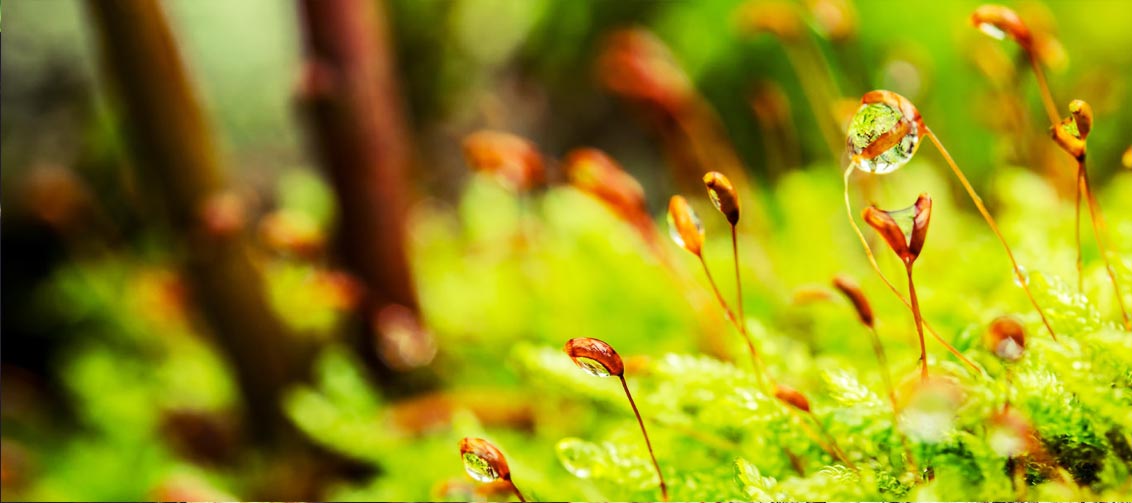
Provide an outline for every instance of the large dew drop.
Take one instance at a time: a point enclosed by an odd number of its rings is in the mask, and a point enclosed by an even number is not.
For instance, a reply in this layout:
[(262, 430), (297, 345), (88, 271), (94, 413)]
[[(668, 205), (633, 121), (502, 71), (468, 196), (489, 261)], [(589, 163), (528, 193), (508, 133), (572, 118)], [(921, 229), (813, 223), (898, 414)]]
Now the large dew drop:
[(572, 359), (586, 372), (591, 375), (601, 377), (608, 377), (612, 375), (612, 372), (604, 365), (596, 360), (587, 357), (577, 356)]
[(489, 462), (481, 457), (471, 452), (467, 452), (463, 454), (463, 462), (465, 470), (472, 478), (480, 482), (491, 482), (499, 478), (499, 475)]
[[(909, 121), (898, 109), (883, 103), (872, 103), (861, 106), (849, 125), (847, 145), (852, 161), (857, 169), (870, 173), (885, 174), (899, 169), (911, 159), (920, 138), (918, 128), (914, 121)], [(908, 121), (910, 126), (907, 133), (901, 138), (893, 140), (893, 146), (884, 151), (873, 155), (865, 150), (878, 141), (886, 141), (883, 136), (898, 127), (902, 121)]]

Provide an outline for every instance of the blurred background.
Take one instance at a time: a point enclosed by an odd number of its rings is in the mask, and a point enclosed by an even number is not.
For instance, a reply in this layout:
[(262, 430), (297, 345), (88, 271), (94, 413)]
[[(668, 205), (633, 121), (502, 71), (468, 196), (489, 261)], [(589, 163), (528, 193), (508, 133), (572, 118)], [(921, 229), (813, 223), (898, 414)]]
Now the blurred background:
[[(866, 90), (891, 89), (911, 99), (978, 187), (992, 187), (992, 208), (1019, 208), (1004, 221), (1025, 262), (1072, 280), (1073, 162), (1052, 143), (1029, 63), (1016, 44), (987, 37), (969, 24), (974, 1), (903, 3), (837, 0), (696, 1), (410, 0), (367, 2), (10, 0), (3, 5), (2, 88), (2, 486), (4, 499), (481, 499), (459, 468), (454, 432), (493, 428), (545, 498), (566, 473), (551, 453), (554, 440), (602, 420), (565, 390), (542, 402), (530, 379), (539, 358), (531, 344), (556, 348), (573, 336), (605, 337), (624, 354), (700, 351), (728, 361), (744, 353), (726, 331), (705, 289), (689, 295), (675, 285), (700, 284), (698, 264), (567, 184), (565, 154), (578, 147), (600, 148), (639, 181), (658, 229), (670, 194), (689, 194), (714, 235), (726, 236), (697, 179), (710, 168), (728, 173), (744, 192), (752, 216), (743, 223), (748, 316), (819, 353), (868, 348), (822, 329), (847, 323), (837, 307), (812, 318), (795, 300), (839, 270), (870, 276), (839, 205), (845, 127)], [(1132, 240), (1128, 149), (1131, 138), (1132, 10), (1126, 2), (1022, 2), (1010, 3), (1041, 37), (1036, 50), (1062, 114), (1071, 98), (1086, 99), (1097, 114), (1089, 149), (1090, 175), (1110, 216), (1115, 248), (1127, 252)], [(864, 181), (865, 199), (902, 208), (925, 186), (940, 194), (939, 238), (992, 240), (934, 153), (921, 153), (897, 182)], [(485, 128), (526, 138), (541, 152), (545, 184), (512, 184), (469, 168), (462, 145), (466, 136)], [(935, 308), (939, 327), (955, 335), (995, 307), (1025, 308), (1025, 299), (996, 297), (1003, 274), (973, 280), (987, 300)], [(726, 240), (708, 246), (722, 289), (732, 291)], [(1096, 249), (1087, 250), (1096, 298), (1109, 295)], [(575, 486), (571, 498), (634, 497)], [(1042, 217), (1051, 232), (1028, 238), (1026, 221)], [(913, 358), (913, 341), (894, 333), (895, 352)], [(948, 264), (927, 267), (946, 290)], [(958, 259), (975, 267), (995, 250)], [(936, 257), (962, 255), (941, 245)], [(864, 285), (882, 297), (874, 278)]]

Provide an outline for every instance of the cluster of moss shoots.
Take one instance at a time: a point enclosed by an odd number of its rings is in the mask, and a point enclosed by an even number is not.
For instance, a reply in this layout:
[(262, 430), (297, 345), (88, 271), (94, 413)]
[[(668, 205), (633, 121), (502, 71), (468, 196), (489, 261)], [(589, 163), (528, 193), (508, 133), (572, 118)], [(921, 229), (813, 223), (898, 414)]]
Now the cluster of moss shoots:
[[(911, 311), (920, 351), (919, 377), (900, 384), (893, 379), (868, 298), (857, 283), (846, 274), (834, 277), (831, 285), (847, 299), (868, 332), (883, 381), (892, 428), (885, 433), (898, 437), (899, 454), (888, 456), (893, 466), (883, 467), (874, 453), (846, 450), (839, 443), (859, 444), (851, 439), (837, 439), (815, 413), (807, 396), (770, 372), (743, 313), (737, 228), (742, 213), (738, 190), (724, 174), (712, 171), (702, 176), (709, 200), (730, 225), (736, 290), (734, 304), (725, 299), (704, 258), (705, 227), (687, 199), (677, 194), (670, 199), (667, 216), (671, 240), (697, 258), (723, 314), (749, 351), (757, 392), (774, 399), (791, 419), (787, 424), (846, 471), (845, 480), (873, 482), (882, 494), (900, 497), (918, 484), (932, 481), (941, 461), (976, 464), (979, 454), (969, 440), (943, 442), (957, 412), (975, 390), (965, 389), (954, 367), (935, 375), (930, 368), (925, 333), (929, 334), (985, 384), (996, 382), (1006, 386), (1006, 399), (996, 406), (980, 429), (1018, 498), (1027, 498), (1027, 487), (1047, 481), (1085, 486), (1093, 483), (1104, 449), (1089, 449), (1105, 442), (1093, 431), (1091, 443), (1067, 437), (1047, 438), (1039, 434), (1040, 427), (1011, 402), (1016, 366), (1023, 359), (1031, 342), (1017, 316), (1006, 315), (994, 320), (984, 331), (984, 350), (1001, 361), (999, 381), (950, 343), (923, 318), (914, 280), (914, 266), (924, 247), (932, 215), (932, 197), (924, 192), (907, 208), (887, 210), (870, 205), (860, 216), (905, 266), (906, 294), (884, 275), (851, 206), (849, 194), (851, 174), (882, 175), (894, 173), (911, 161), (924, 139), (933, 143), (1001, 244), (1011, 264), (1013, 278), (1028, 299), (1053, 345), (1072, 345), (1049, 351), (1081, 354), (1081, 341), (1059, 339), (1029, 280), (987, 208), (952, 157), (909, 100), (892, 91), (867, 92), (850, 124), (845, 144), (850, 163), (844, 174), (845, 209), (871, 266), (896, 297)], [(1107, 254), (1103, 216), (1089, 185), (1086, 167), (1086, 141), (1093, 124), (1090, 105), (1077, 99), (1069, 105), (1070, 116), (1059, 120), (1033, 47), (1033, 35), (1013, 11), (1000, 6), (982, 6), (972, 16), (973, 24), (993, 37), (1014, 39), (1029, 56), (1050, 122), (1050, 133), (1055, 142), (1077, 161), (1077, 207), (1079, 223), (1082, 197), (1091, 214), (1094, 232), (1127, 331), (1132, 331), (1117, 275)], [(640, 185), (600, 151), (581, 148), (568, 156), (565, 165), (571, 184), (601, 201), (634, 227), (656, 252), (655, 235)], [(542, 165), (532, 144), (504, 133), (487, 132), (474, 134), (464, 145), (471, 166), (495, 174), (512, 187), (528, 187), (543, 178)], [(626, 364), (609, 343), (586, 337), (567, 340), (564, 351), (579, 368), (593, 377), (617, 377), (637, 422), (652, 465), (660, 498), (667, 502), (670, 490), (626, 378)], [(503, 481), (522, 502), (525, 497), (511, 481), (511, 472), (500, 450), (483, 439), (465, 438), (459, 445), (466, 472), (479, 482)], [(748, 497), (776, 498), (775, 481), (761, 476), (754, 464), (739, 457), (734, 470)], [(1115, 427), (1103, 433), (1114, 456), (1132, 468), (1132, 453), (1123, 430)], [(1110, 384), (1128, 391), (1132, 373)], [(1065, 393), (1055, 378), (1048, 376), (1053, 396)], [(1082, 290), (1079, 227), (1078, 223), (1078, 290)], [(780, 446), (794, 462), (799, 455), (791, 445)], [(591, 475), (590, 470), (571, 470), (582, 477)], [(1072, 396), (1073, 403), (1088, 402), (1086, 397)], [(1040, 379), (1031, 369), (1026, 380)], [(802, 476), (804, 469), (795, 461), (795, 470)]]

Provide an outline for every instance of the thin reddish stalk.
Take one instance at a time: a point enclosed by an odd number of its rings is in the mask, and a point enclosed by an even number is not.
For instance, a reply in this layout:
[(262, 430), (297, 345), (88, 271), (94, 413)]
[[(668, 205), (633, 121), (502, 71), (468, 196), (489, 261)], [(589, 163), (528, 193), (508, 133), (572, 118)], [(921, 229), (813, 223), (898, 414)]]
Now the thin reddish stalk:
[(724, 310), (728, 319), (739, 332), (746, 343), (754, 366), (755, 373), (759, 381), (761, 387), (770, 394), (768, 384), (769, 378), (766, 374), (766, 370), (761, 358), (745, 328), (745, 324), (739, 320), (724, 299), (702, 255), (697, 255), (700, 261), (706, 276), (719, 303)]
[(907, 275), (909, 296), (911, 303), (921, 351), (921, 376), (923, 381), (928, 380), (928, 366), (925, 341), (923, 331), (923, 322), (917, 295), (914, 285), (913, 276), (913, 262), (905, 262)]
[(1026, 277), (1017, 262), (1009, 246), (993, 218), (964, 174), (931, 129), (925, 126), (925, 134), (938, 149), (967, 192), (979, 211), (1001, 243), (1013, 267), (1017, 281), (1023, 289), (1030, 302), (1038, 313), (1042, 321), (1052, 338), (1056, 341), (1057, 337), (1044, 312), (1032, 294)]
[(638, 422), (653, 464), (659, 479), (659, 484), (662, 494), (663, 501), (669, 501), (667, 487), (660, 468), (655, 456), (653, 449), (642, 418), (628, 388), (626, 380), (622, 374), (619, 378), (629, 402)]
[(1121, 289), (1114, 269), (1108, 256), (1105, 238), (1107, 228), (1100, 208), (1091, 190), (1084, 157), (1078, 160), (1078, 168), (1084, 186), (1090, 213), (1095, 239), (1114, 289), (1118, 305), (1121, 311), (1126, 331), (1132, 331), (1132, 320), (1125, 305)]
[[(854, 218), (848, 192), (848, 185), (850, 176), (855, 169), (853, 166), (849, 166), (844, 175), (844, 189), (843, 193), (846, 211), (851, 225), (860, 241), (870, 264), (877, 274), (894, 295), (903, 302), (908, 309), (912, 310), (912, 305), (896, 286), (890, 282), (881, 270), (877, 261), (863, 233)], [(981, 369), (945, 340), (935, 331), (927, 321), (923, 319), (923, 324), (929, 333), (951, 353), (978, 374), (984, 374)]]
[(525, 503), (527, 501), (516, 485), (510, 480), (508, 480), (510, 486), (514, 493), (520, 501)]
[(1045, 111), (1052, 125), (1056, 126), (1059, 121), (1056, 107), (1046, 79), (1035, 54), (1031, 51), (1027, 51), (1031, 65), (1036, 78)]
[(1075, 189), (1075, 236), (1077, 251), (1076, 264), (1078, 284), (1078, 293), (1083, 295), (1083, 258), (1081, 238), (1081, 227), (1080, 223), (1081, 215), (1081, 203), (1083, 187), (1083, 176), (1084, 170), (1081, 162), (1078, 165)]

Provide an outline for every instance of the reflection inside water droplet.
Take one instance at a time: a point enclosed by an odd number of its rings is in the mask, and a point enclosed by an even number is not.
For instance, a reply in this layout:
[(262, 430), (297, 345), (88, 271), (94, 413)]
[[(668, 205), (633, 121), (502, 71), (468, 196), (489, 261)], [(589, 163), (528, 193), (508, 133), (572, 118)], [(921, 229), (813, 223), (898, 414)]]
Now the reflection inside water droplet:
[(565, 438), (558, 442), (556, 449), (558, 457), (564, 468), (578, 478), (600, 477), (605, 468), (607, 461), (607, 455), (598, 445), (576, 438)]
[(1016, 273), (1014, 277), (1014, 282), (1016, 286), (1021, 287), (1029, 285), (1029, 275), (1025, 268), (1019, 265), (1017, 269)]
[(977, 24), (979, 29), (988, 35), (998, 40), (1002, 40), (1006, 37), (1006, 33), (1004, 31), (993, 24), (985, 22)]
[(709, 187), (708, 190), (709, 197), (713, 205), (717, 210), (722, 211), (721, 203), (718, 192), (716, 190)]
[(590, 375), (601, 377), (607, 377), (612, 375), (612, 372), (605, 366), (601, 363), (593, 359), (581, 356), (573, 357), (572, 358), (577, 365)]
[[(687, 245), (677, 226), (673, 216), (671, 212), (669, 212), (667, 218), (669, 230), (669, 235), (674, 242), (681, 247), (687, 249)], [(696, 213), (690, 212), (689, 217), (696, 229), (698, 234), (703, 235), (704, 233), (704, 229), (701, 221)], [(713, 204), (719, 205), (715, 201), (716, 196), (713, 196)]]
[[(872, 103), (861, 106), (849, 125), (847, 144), (848, 150), (856, 168), (862, 171), (879, 174), (885, 174), (897, 170), (909, 161), (914, 153), (920, 138), (917, 124), (909, 121), (907, 134), (900, 138), (883, 138), (885, 134), (898, 128), (901, 122), (907, 120), (899, 110), (885, 103)], [(879, 153), (866, 151), (878, 141), (892, 141), (892, 146)]]
[(471, 452), (463, 453), (463, 462), (465, 470), (472, 478), (480, 482), (491, 482), (498, 479), (498, 474), (488, 461)]

